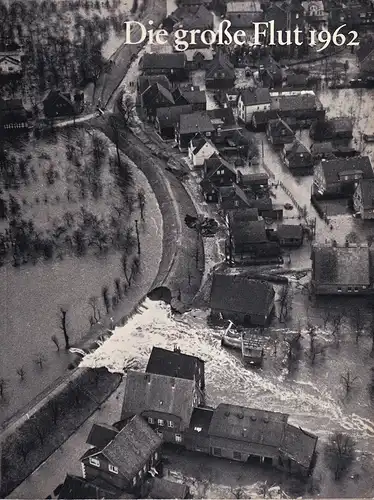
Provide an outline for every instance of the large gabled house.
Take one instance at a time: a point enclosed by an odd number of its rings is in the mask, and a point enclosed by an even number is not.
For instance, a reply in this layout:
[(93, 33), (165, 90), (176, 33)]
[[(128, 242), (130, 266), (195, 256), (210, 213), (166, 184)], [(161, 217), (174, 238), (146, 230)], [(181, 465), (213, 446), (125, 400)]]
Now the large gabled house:
[(175, 347), (173, 351), (168, 350), (158, 347), (153, 347), (146, 369), (146, 373), (151, 373), (190, 380), (194, 381), (202, 393), (205, 388), (205, 364), (203, 360), (196, 356), (186, 354), (181, 352), (179, 348)]
[(183, 80), (187, 77), (186, 60), (184, 53), (145, 53), (141, 59), (139, 64), (139, 68), (143, 75), (155, 75), (157, 74), (164, 75), (171, 81), (179, 81)]
[(289, 169), (299, 173), (308, 173), (312, 170), (314, 163), (314, 159), (309, 149), (299, 140), (295, 140), (292, 144), (285, 144), (283, 150), (283, 159), (284, 163)]
[(269, 90), (268, 88), (246, 88), (241, 91), (238, 98), (238, 117), (243, 123), (247, 124), (251, 123), (253, 113), (255, 112), (270, 111), (271, 102)]
[(355, 245), (348, 245), (341, 247), (330, 245), (324, 245), (318, 244), (313, 247), (311, 256), (312, 262), (312, 286), (315, 294), (320, 295), (364, 295), (374, 293), (373, 280), (373, 259), (372, 250), (366, 245), (361, 246)]
[(181, 106), (164, 107), (156, 109), (156, 115), (154, 124), (156, 129), (160, 136), (164, 139), (175, 139), (175, 131), (181, 115), (185, 114), (189, 114), (193, 111), (191, 105), (179, 105)]
[(197, 134), (190, 142), (188, 149), (188, 156), (194, 167), (203, 167), (205, 161), (211, 158), (215, 155), (218, 156), (218, 151), (216, 147), (211, 140), (203, 136), (204, 135)]
[(204, 180), (208, 180), (216, 186), (218, 187), (223, 186), (231, 186), (235, 183), (237, 178), (237, 174), (235, 169), (232, 165), (222, 158), (216, 155), (215, 155), (210, 158), (205, 160), (203, 168)]
[(368, 156), (361, 156), (350, 158), (339, 158), (328, 160), (323, 160), (314, 168), (313, 183), (313, 191), (314, 195), (319, 197), (326, 196), (346, 197), (352, 196), (357, 186), (361, 179), (372, 179), (374, 174), (371, 162)]
[(214, 273), (211, 290), (210, 303), (211, 312), (214, 316), (218, 315), (225, 319), (231, 320), (235, 323), (263, 326), (267, 324), (274, 308), (274, 303), (275, 293), (273, 287), (267, 282), (251, 279), (245, 276), (219, 273)]
[(141, 96), (144, 91), (153, 84), (157, 83), (161, 85), (168, 90), (171, 91), (172, 87), (170, 82), (166, 76), (165, 75), (161, 75), (155, 74), (157, 75), (140, 75), (137, 80), (137, 91), (140, 96)]
[(198, 87), (190, 84), (181, 84), (178, 88), (174, 90), (173, 95), (176, 105), (192, 105), (192, 111), (206, 111), (206, 93)]
[(211, 48), (206, 48), (202, 47), (200, 48), (192, 48), (188, 49), (184, 52), (186, 57), (187, 64), (187, 68), (191, 71), (196, 70), (205, 69), (209, 62), (213, 60), (213, 54)]
[(230, 108), (218, 108), (216, 109), (208, 110), (207, 112), (210, 119), (212, 123), (215, 128), (214, 139), (215, 144), (222, 144), (235, 137), (238, 131), (242, 129), (237, 123), (234, 116), (233, 110)]
[(183, 432), (189, 425), (194, 406), (198, 407), (204, 400), (203, 392), (194, 380), (151, 373), (144, 373), (129, 371), (127, 375), (124, 399), (122, 410), (122, 420), (134, 415), (139, 415), (167, 442), (182, 444), (183, 440)]
[(5, 44), (0, 42), (0, 78), (7, 78), (20, 77), (22, 73), (23, 69), (23, 52), (21, 48), (18, 44), (13, 43)]
[(274, 145), (280, 145), (289, 144), (294, 141), (295, 135), (293, 131), (290, 127), (285, 121), (279, 118), (275, 120), (270, 120), (267, 127), (267, 136), (270, 142)]
[(0, 96), (0, 130), (3, 135), (7, 135), (28, 132), (29, 126), (29, 121), (30, 115), (27, 111), (23, 105), (22, 100), (18, 99), (2, 99)]
[(57, 90), (49, 90), (44, 97), (43, 102), (44, 113), (45, 117), (50, 119), (63, 117), (74, 116), (79, 112), (74, 102), (71, 97), (70, 93), (64, 92)]
[(143, 92), (141, 96), (142, 106), (149, 120), (154, 121), (157, 114), (157, 109), (165, 107), (167, 108), (173, 106), (175, 102), (171, 92), (158, 83), (153, 83)]
[(215, 128), (211, 121), (207, 112), (195, 112), (193, 113), (181, 115), (176, 130), (176, 141), (181, 151), (189, 149), (187, 148), (191, 140), (198, 134), (202, 135), (210, 139), (215, 132)]
[(156, 434), (142, 417), (136, 414), (125, 422), (123, 428), (113, 435), (105, 430), (102, 437), (96, 428), (95, 437), (91, 432), (90, 444), (96, 444), (81, 457), (83, 477), (89, 481), (93, 481), (99, 479), (121, 491), (140, 494), (151, 469), (156, 469), (161, 459), (162, 438)]
[(215, 55), (212, 61), (206, 66), (206, 70), (205, 79), (207, 89), (229, 89), (234, 87), (236, 77), (235, 74), (235, 69), (233, 65), (229, 59), (222, 51), (218, 51)]

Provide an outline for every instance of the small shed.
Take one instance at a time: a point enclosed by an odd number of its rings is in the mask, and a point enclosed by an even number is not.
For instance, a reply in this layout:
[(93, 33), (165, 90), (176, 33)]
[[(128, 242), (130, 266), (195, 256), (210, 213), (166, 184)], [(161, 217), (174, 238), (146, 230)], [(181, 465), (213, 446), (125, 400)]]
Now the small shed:
[(269, 338), (259, 333), (252, 333), (252, 331), (247, 331), (242, 334), (242, 340), (241, 344), (242, 356), (244, 363), (253, 366), (261, 367), (263, 362), (264, 354), (265, 356), (264, 350), (268, 342)]

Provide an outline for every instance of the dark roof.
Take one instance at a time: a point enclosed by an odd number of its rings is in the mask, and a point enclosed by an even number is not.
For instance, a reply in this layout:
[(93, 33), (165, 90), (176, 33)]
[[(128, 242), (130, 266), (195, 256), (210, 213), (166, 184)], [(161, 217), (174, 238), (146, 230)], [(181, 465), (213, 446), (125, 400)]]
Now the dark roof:
[(247, 136), (243, 134), (242, 130), (235, 130), (231, 136), (227, 139), (228, 144), (231, 146), (231, 145), (236, 146), (245, 146), (249, 147), (253, 144), (254, 140)]
[(129, 480), (132, 480), (133, 476), (138, 473), (151, 457), (156, 450), (160, 447), (162, 440), (150, 427), (141, 416), (135, 415), (123, 428), (115, 437), (101, 452), (108, 460), (111, 464), (118, 467), (120, 473)]
[(230, 221), (230, 227), (235, 246), (250, 244), (264, 243), (268, 241), (266, 233), (266, 228), (264, 220), (249, 221), (246, 216), (242, 217), (241, 215), (241, 211), (232, 210), (229, 215)]
[(205, 91), (197, 89), (198, 90), (182, 90), (181, 95), (191, 104), (202, 104), (206, 103), (206, 95)]
[(58, 100), (62, 100), (69, 104), (73, 107), (73, 102), (72, 102), (70, 93), (66, 92), (62, 92), (58, 90), (50, 90), (45, 93), (43, 100), (43, 102), (48, 102), (53, 103), (57, 101)]
[(161, 127), (166, 127), (176, 125), (179, 121), (181, 114), (190, 114), (193, 110), (191, 105), (180, 105), (182, 106), (177, 106), (157, 108), (156, 113), (156, 117)]
[(173, 377), (177, 377), (182, 379), (195, 380), (196, 374), (204, 363), (204, 361), (197, 357), (178, 352), (172, 351), (157, 347), (153, 347), (147, 366), (146, 372)]
[(209, 430), (209, 434), (215, 436), (242, 441), (255, 445), (270, 446), (279, 449), (283, 439), (288, 418), (287, 414), (273, 412), (227, 404), (221, 404), (215, 409)]
[(212, 419), (214, 410), (210, 408), (206, 408), (198, 407), (199, 408), (194, 408), (189, 427), (193, 430), (197, 427), (202, 430), (198, 432), (202, 432), (207, 433)]
[(269, 283), (251, 279), (245, 276), (222, 274), (215, 273), (213, 278), (210, 301), (210, 306), (212, 309), (225, 310), (248, 314), (267, 314), (274, 297), (274, 289)]
[(321, 284), (352, 285), (370, 285), (370, 257), (368, 247), (353, 246), (343, 247), (336, 247), (324, 245), (316, 245), (313, 249), (312, 257), (313, 269), (313, 277), (316, 283)]
[(200, 183), (201, 188), (204, 194), (205, 193), (210, 193), (213, 191), (218, 192), (220, 188), (213, 183), (213, 182), (206, 178), (204, 178)]
[(279, 136), (282, 135), (282, 131), (286, 131), (288, 135), (290, 135), (294, 136), (294, 132), (286, 122), (280, 118), (278, 118), (274, 120), (270, 120), (268, 124), (268, 128), (271, 135)]
[(362, 204), (364, 209), (373, 209), (374, 207), (374, 179), (361, 179), (359, 182), (359, 187), (361, 188), (362, 200)]
[(270, 110), (264, 111), (255, 111), (252, 116), (253, 121), (255, 121), (256, 125), (256, 126), (268, 124), (269, 120), (278, 118), (278, 114), (277, 110), (273, 109)]
[(301, 225), (284, 224), (280, 224), (277, 228), (277, 234), (279, 238), (284, 239), (295, 238), (299, 238), (301, 239), (303, 235), (303, 230)]
[(224, 72), (226, 77), (235, 78), (235, 69), (233, 64), (223, 52), (219, 50), (215, 55), (212, 61), (207, 65), (206, 70), (205, 79), (214, 79), (218, 78), (214, 75), (217, 73)]
[(187, 485), (180, 483), (173, 482), (163, 478), (153, 478), (151, 489), (149, 493), (148, 498), (155, 499), (184, 499), (188, 496), (189, 489)]
[(268, 88), (246, 88), (241, 91), (240, 95), (243, 102), (245, 106), (263, 104), (270, 103), (271, 100), (269, 90)]
[(236, 123), (232, 108), (216, 108), (218, 109), (208, 110), (208, 114), (213, 124), (217, 126), (225, 127), (236, 125)]
[(21, 99), (2, 99), (0, 96), (0, 110), (1, 112), (5, 112), (24, 111), (25, 109), (24, 107)]
[(312, 154), (332, 153), (333, 151), (333, 147), (332, 142), (322, 142), (320, 143), (316, 142), (311, 145), (311, 150)]
[(207, 132), (213, 132), (215, 129), (211, 121), (207, 112), (193, 112), (195, 113), (185, 114), (180, 116), (179, 125), (179, 130), (180, 134), (202, 133)]
[(269, 177), (267, 173), (255, 173), (251, 174), (245, 173), (244, 174), (240, 171), (238, 171), (240, 178), (241, 182), (246, 185), (250, 185), (257, 182), (261, 182), (268, 183)]
[(209, 166), (208, 167), (208, 174), (204, 177), (208, 179), (211, 178), (217, 171), (217, 170), (223, 167), (230, 171), (230, 172), (236, 176), (236, 171), (234, 167), (229, 163), (227, 161), (220, 157), (216, 158), (217, 157), (212, 157), (210, 158), (205, 160), (204, 164)]
[[(216, 156), (218, 152), (215, 145), (209, 139), (204, 136), (200, 134), (197, 134), (191, 141), (193, 148), (193, 154), (197, 154), (203, 147), (205, 144), (209, 144), (215, 151), (214, 156)], [(204, 160), (207, 161), (208, 159)]]
[(192, 5), (188, 6), (186, 5), (178, 8), (177, 12), (173, 13), (173, 17), (178, 19), (177, 29), (182, 28), (189, 30), (196, 28), (204, 29), (212, 27), (214, 22), (213, 14), (203, 5)]
[(358, 58), (359, 62), (362, 62), (373, 52), (374, 48), (374, 38), (370, 36), (365, 40), (360, 40), (360, 44), (359, 48), (356, 53)]
[(249, 207), (251, 207), (251, 204), (249, 198), (244, 190), (240, 188), (241, 187), (236, 184), (232, 185), (234, 186), (224, 186), (220, 187), (221, 198), (222, 198), (223, 203), (227, 202), (229, 200), (234, 200), (238, 197), (239, 198)]
[(288, 144), (284, 146), (285, 153), (288, 159), (289, 158), (296, 157), (296, 156), (301, 154), (305, 155), (309, 155), (311, 154), (308, 148), (298, 140), (295, 140), (292, 144)]
[(174, 104), (174, 99), (170, 91), (164, 87), (159, 83), (153, 83), (143, 92), (142, 96), (143, 100), (147, 100), (147, 96), (149, 95), (150, 99), (150, 104), (152, 104), (152, 102), (156, 97), (157, 93), (162, 95), (170, 104)]
[(279, 105), (279, 109), (282, 111), (288, 111), (305, 110), (316, 109), (318, 100), (315, 94), (311, 91), (299, 90), (301, 91), (295, 91), (273, 92), (272, 98), (272, 102), (278, 101)]
[(286, 455), (304, 467), (308, 469), (311, 465), (315, 451), (318, 439), (318, 437), (305, 431), (302, 429), (289, 424), (287, 424), (283, 441), (280, 450)]
[(146, 411), (156, 411), (180, 417), (183, 421), (188, 423), (191, 417), (193, 406), (195, 386), (194, 381), (162, 375), (129, 371), (127, 375), (123, 407), (122, 412), (122, 418), (129, 414), (140, 414)]
[(361, 171), (363, 175), (363, 178), (373, 178), (374, 174), (372, 166), (370, 160), (368, 156), (359, 156), (361, 157), (345, 158), (341, 158), (329, 160), (322, 160), (321, 164), (327, 184), (339, 182), (339, 174), (344, 172), (355, 171)]
[(166, 75), (152, 75), (146, 76), (142, 75), (138, 77), (138, 85), (140, 94), (142, 94), (148, 87), (154, 83), (158, 83), (160, 84), (165, 88), (170, 91), (171, 89), (171, 85)]
[(86, 443), (97, 448), (101, 449), (107, 445), (115, 436), (119, 431), (115, 428), (106, 424), (99, 424), (95, 423), (92, 427), (89, 435), (87, 439)]
[(291, 86), (306, 86), (308, 82), (308, 75), (307, 75), (300, 73), (288, 73), (287, 76), (287, 84)]
[(186, 61), (185, 55), (182, 53), (173, 53), (169, 54), (165, 53), (147, 53), (143, 55), (140, 63), (140, 67), (142, 70), (153, 69), (184, 69)]
[(108, 489), (104, 489), (85, 480), (84, 478), (72, 475), (67, 474), (64, 482), (58, 494), (58, 498), (63, 500), (78, 499), (113, 499), (118, 498), (118, 493), (113, 492)]

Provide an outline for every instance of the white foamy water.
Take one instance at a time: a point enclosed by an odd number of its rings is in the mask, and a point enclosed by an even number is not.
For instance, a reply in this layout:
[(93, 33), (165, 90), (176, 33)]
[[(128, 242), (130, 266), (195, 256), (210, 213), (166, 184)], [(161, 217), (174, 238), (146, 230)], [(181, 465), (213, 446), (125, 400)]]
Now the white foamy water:
[(112, 372), (124, 372), (124, 367), (134, 362), (141, 371), (145, 368), (153, 346), (171, 349), (177, 344), (184, 353), (198, 356), (205, 360), (206, 374), (206, 388), (208, 404), (215, 405), (224, 402), (288, 413), (291, 422), (318, 434), (322, 438), (335, 429), (343, 429), (351, 432), (357, 440), (367, 442), (367, 450), (373, 449), (374, 421), (354, 413), (348, 413), (342, 404), (333, 397), (327, 384), (314, 384), (309, 380), (288, 381), (284, 375), (276, 375), (267, 370), (254, 371), (244, 367), (240, 359), (232, 352), (221, 347), (220, 340), (221, 330), (209, 328), (206, 324), (204, 313), (197, 311), (192, 311), (179, 317), (173, 317), (170, 307), (161, 302), (146, 300), (140, 311), (125, 326), (115, 329), (113, 336), (93, 353), (86, 356), (80, 365), (87, 367), (105, 367)]

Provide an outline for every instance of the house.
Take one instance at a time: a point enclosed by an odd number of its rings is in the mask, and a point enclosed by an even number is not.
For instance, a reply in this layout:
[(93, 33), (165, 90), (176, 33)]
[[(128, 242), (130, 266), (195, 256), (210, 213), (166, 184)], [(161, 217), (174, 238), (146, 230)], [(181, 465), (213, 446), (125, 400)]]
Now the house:
[[(266, 131), (266, 127), (270, 120), (274, 120), (278, 119), (281, 115), (278, 110), (269, 110), (265, 111), (253, 111), (251, 122), (248, 124), (251, 125), (255, 131)], [(288, 122), (288, 118), (284, 120)]]
[(83, 477), (89, 481), (99, 478), (116, 488), (131, 493), (140, 493), (143, 485), (149, 476), (148, 472), (152, 469), (156, 469), (160, 461), (162, 440), (151, 428), (141, 416), (135, 415), (127, 421), (122, 429), (116, 433), (114, 437), (102, 447), (94, 447), (88, 450), (81, 458)]
[(374, 177), (373, 169), (370, 160), (368, 156), (360, 156), (351, 158), (339, 158), (328, 160), (323, 160), (314, 168), (313, 183), (313, 191), (316, 196), (351, 196), (356, 188), (358, 183), (362, 179), (370, 179)]
[(335, 29), (343, 24), (347, 33), (351, 29), (359, 30), (364, 28), (366, 29), (371, 27), (374, 23), (374, 11), (371, 4), (359, 3), (352, 2), (352, 4), (346, 5), (336, 5), (329, 8), (329, 17), (328, 21), (330, 29)]
[[(65, 500), (80, 499), (93, 498), (91, 499), (97, 498), (114, 499), (118, 498), (121, 494), (118, 489), (114, 488), (112, 492), (109, 483), (106, 487), (97, 485), (81, 477), (67, 474), (64, 483), (59, 486), (55, 491), (58, 499)], [(129, 494), (127, 498), (132, 498)]]
[(269, 338), (260, 333), (259, 334), (251, 332), (254, 329), (251, 329), (247, 332), (243, 332), (242, 337), (241, 346), (242, 356), (244, 363), (252, 366), (261, 367), (263, 363), (263, 359), (265, 355), (265, 349), (268, 343)]
[(0, 96), (0, 128), (1, 132), (5, 135), (23, 133), (28, 132), (29, 126), (29, 121), (30, 115), (24, 107), (21, 99), (2, 99)]
[(139, 95), (142, 95), (145, 90), (152, 85), (152, 84), (157, 83), (161, 85), (166, 89), (170, 91), (171, 91), (171, 84), (167, 77), (164, 75), (159, 75), (155, 74), (157, 75), (151, 75), (147, 76), (141, 75), (138, 77), (137, 84), (137, 91)]
[(157, 109), (165, 107), (167, 108), (173, 106), (175, 102), (171, 92), (158, 83), (154, 83), (146, 89), (141, 96), (142, 106), (146, 113), (149, 120), (154, 121), (157, 114)]
[(290, 474), (296, 474), (305, 477), (310, 476), (314, 467), (316, 460), (316, 450), (318, 438), (312, 434), (299, 427), (294, 426), (287, 423), (284, 435), (280, 449), (280, 455), (278, 458), (278, 463), (277, 468), (285, 471)]
[(207, 89), (229, 89), (234, 87), (236, 77), (235, 74), (235, 70), (233, 65), (227, 56), (223, 52), (219, 50), (215, 55), (212, 61), (207, 65), (206, 69), (205, 80)]
[(189, 425), (194, 406), (199, 406), (204, 400), (204, 395), (194, 380), (151, 373), (145, 373), (129, 371), (127, 375), (124, 399), (122, 411), (122, 420), (129, 416), (138, 415), (142, 416), (164, 441), (183, 445), (183, 432)]
[(251, 201), (249, 195), (237, 184), (231, 185), (233, 186), (220, 187), (218, 194), (218, 202), (220, 206), (224, 213), (227, 213), (228, 211), (233, 209), (252, 208)]
[(164, 139), (175, 139), (175, 131), (181, 115), (186, 114), (192, 113), (192, 105), (182, 105), (180, 106), (164, 107), (156, 109), (156, 115), (154, 124), (156, 129), (160, 136)]
[(374, 74), (374, 37), (370, 36), (360, 40), (360, 45), (356, 53), (357, 60), (361, 73), (369, 75)]
[(218, 203), (219, 201), (219, 194), (221, 190), (219, 187), (214, 184), (208, 179), (203, 179), (200, 183), (200, 185), (204, 199), (207, 203)]
[(205, 160), (203, 168), (204, 180), (208, 180), (218, 187), (223, 186), (232, 186), (236, 181), (237, 174), (235, 168), (228, 162), (222, 158), (214, 154), (213, 156)]
[(301, 225), (282, 224), (277, 227), (276, 234), (279, 244), (283, 247), (298, 247), (302, 245), (303, 241), (303, 229)]
[(206, 111), (206, 93), (198, 87), (190, 84), (181, 84), (178, 88), (174, 90), (173, 95), (176, 105), (192, 105), (192, 111)]
[(256, 139), (248, 133), (245, 129), (235, 130), (227, 139), (227, 145), (220, 145), (220, 148), (224, 151), (226, 155), (232, 154), (248, 161), (255, 158), (257, 154)]
[(238, 182), (239, 186), (243, 189), (249, 189), (253, 192), (261, 191), (268, 188), (269, 178), (268, 173), (252, 173), (254, 174), (243, 173), (238, 169)]
[(176, 130), (176, 140), (180, 150), (186, 150), (190, 142), (195, 136), (197, 134), (201, 134), (207, 137), (211, 137), (215, 131), (215, 128), (211, 121), (207, 112), (195, 112), (193, 113), (181, 115)]
[(315, 295), (363, 295), (373, 293), (372, 256), (368, 246), (347, 246), (341, 247), (325, 245), (315, 245), (312, 250), (311, 258), (312, 260), (312, 284)]
[(183, 483), (179, 483), (162, 478), (154, 477), (150, 482), (150, 489), (147, 497), (151, 499), (184, 499), (188, 498), (189, 494), (189, 487)]
[(205, 69), (208, 63), (213, 60), (213, 53), (211, 48), (195, 48), (191, 49), (187, 49), (185, 52), (187, 69), (190, 71)]
[(269, 320), (274, 307), (274, 301), (275, 293), (273, 287), (267, 282), (251, 279), (246, 276), (214, 273), (211, 290), (210, 301), (210, 306), (212, 315), (218, 315), (225, 319), (231, 320), (235, 323), (264, 326)]
[(238, 116), (241, 121), (247, 124), (252, 121), (252, 116), (254, 112), (265, 111), (270, 110), (270, 105), (271, 101), (270, 96), (269, 89), (265, 88), (246, 88), (241, 91), (238, 98)]
[(218, 108), (216, 109), (208, 110), (207, 113), (215, 129), (215, 132), (213, 136), (213, 140), (216, 144), (220, 144), (225, 143), (237, 134), (241, 129), (236, 122), (232, 108)]
[(5, 44), (0, 42), (0, 78), (18, 77), (21, 76), (23, 69), (23, 52), (18, 44), (14, 43)]
[(374, 179), (362, 179), (359, 181), (353, 196), (353, 206), (356, 213), (360, 214), (361, 219), (365, 220), (374, 219)]
[(287, 73), (285, 87), (287, 87), (293, 89), (307, 89), (309, 84), (309, 77), (307, 74), (301, 73)]
[(190, 142), (188, 149), (188, 156), (194, 167), (200, 167), (204, 166), (204, 162), (210, 158), (214, 155), (218, 155), (218, 151), (214, 144), (208, 139), (202, 135), (197, 134)]
[(43, 100), (43, 105), (45, 117), (50, 119), (76, 115), (77, 111), (76, 107), (72, 101), (70, 93), (62, 92), (58, 90), (49, 90), (46, 94)]
[[(264, 7), (265, 11), (265, 22), (274, 21), (274, 30), (283, 32), (288, 30), (292, 31), (298, 28), (304, 31), (305, 17), (304, 10), (299, 0), (292, 0), (289, 2), (273, 2), (268, 4)], [(295, 44), (282, 45), (277, 43), (273, 50), (278, 56), (288, 56), (297, 57), (304, 46), (298, 46)]]
[(327, 27), (328, 19), (328, 13), (325, 8), (324, 2), (321, 0), (307, 0), (302, 2), (302, 6), (304, 10), (306, 23), (312, 27), (318, 29), (322, 29)]
[(231, 27), (237, 29), (252, 28), (252, 22), (260, 22), (264, 20), (264, 16), (260, 0), (245, 0), (243, 1), (231, 1), (227, 3), (226, 15), (226, 19), (231, 22)]
[(310, 150), (313, 157), (315, 161), (319, 161), (323, 159), (330, 159), (334, 156), (333, 153), (333, 146), (332, 142), (331, 142), (325, 141), (327, 142), (313, 143), (311, 146)]
[(353, 136), (353, 122), (351, 118), (344, 116), (339, 117), (328, 119), (318, 120), (313, 123), (310, 129), (309, 134), (312, 139), (316, 141), (341, 140), (345, 139), (350, 140)]
[(295, 140), (292, 144), (285, 144), (283, 150), (283, 159), (286, 166), (291, 170), (295, 170), (308, 172), (312, 169), (314, 164), (314, 160), (312, 155), (308, 148), (304, 145), (299, 140)]
[(280, 118), (274, 120), (270, 120), (268, 124), (266, 133), (268, 138), (273, 145), (282, 145), (289, 144), (293, 142), (295, 137), (294, 132), (286, 122)]
[(143, 75), (147, 76), (150, 75), (164, 75), (171, 81), (178, 81), (183, 80), (187, 77), (186, 60), (184, 53), (178, 52), (180, 53), (145, 53), (139, 63), (139, 68)]
[(174, 351), (172, 351), (157, 347), (153, 347), (146, 369), (146, 372), (189, 380), (193, 380), (201, 391), (204, 391), (205, 387), (205, 365), (203, 360), (198, 357), (181, 353), (178, 348), (174, 348)]
[[(214, 24), (214, 18), (212, 12), (207, 9), (204, 5), (193, 5), (189, 6), (178, 7), (176, 11), (172, 15), (176, 20), (177, 18), (177, 22), (174, 26), (174, 29), (183, 29), (189, 31), (196, 29), (201, 31), (208, 30), (212, 29)], [(200, 44), (194, 45), (194, 48), (198, 48)], [(190, 42), (195, 41), (190, 38)]]

